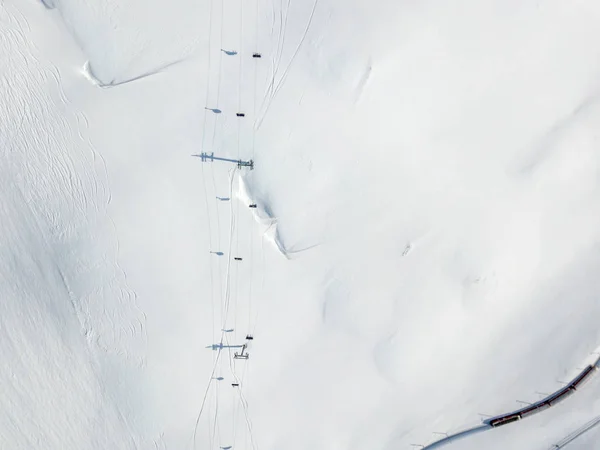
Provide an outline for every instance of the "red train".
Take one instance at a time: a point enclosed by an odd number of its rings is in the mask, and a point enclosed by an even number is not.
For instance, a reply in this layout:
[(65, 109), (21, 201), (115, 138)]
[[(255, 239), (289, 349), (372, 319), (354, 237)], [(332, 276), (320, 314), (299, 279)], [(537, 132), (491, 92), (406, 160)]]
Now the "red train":
[(516, 411), (484, 421), (487, 424), (493, 427), (499, 427), (517, 421), (548, 408), (561, 401), (575, 392), (577, 388), (582, 386), (587, 379), (598, 369), (595, 365), (589, 365), (565, 387), (538, 402)]

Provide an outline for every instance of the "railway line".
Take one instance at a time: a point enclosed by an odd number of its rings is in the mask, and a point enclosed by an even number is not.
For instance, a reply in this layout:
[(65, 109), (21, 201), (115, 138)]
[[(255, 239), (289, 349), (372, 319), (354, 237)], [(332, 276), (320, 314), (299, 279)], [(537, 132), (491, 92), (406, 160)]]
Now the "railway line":
[[(431, 450), (477, 433), (507, 425), (521, 420), (543, 411), (563, 401), (583, 387), (590, 378), (598, 372), (598, 366), (600, 363), (600, 357), (594, 363), (587, 366), (565, 386), (542, 399), (523, 408), (496, 416), (483, 420), (481, 425), (449, 435), (423, 447), (423, 450)], [(574, 438), (563, 444), (558, 444), (550, 448), (552, 449), (562, 448)], [(600, 422), (600, 418), (598, 421), (575, 436), (577, 437)]]

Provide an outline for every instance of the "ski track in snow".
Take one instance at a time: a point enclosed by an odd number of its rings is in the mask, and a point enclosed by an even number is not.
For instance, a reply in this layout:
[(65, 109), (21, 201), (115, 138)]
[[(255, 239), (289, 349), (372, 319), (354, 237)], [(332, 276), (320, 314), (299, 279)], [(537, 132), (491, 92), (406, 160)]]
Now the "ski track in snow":
[(314, 18), (315, 13), (319, 0), (314, 0), (313, 6), (305, 28), (301, 37), (288, 63), (277, 81), (276, 80), (277, 73), (279, 70), (285, 42), (285, 33), (290, 3), (289, 0), (285, 14), (285, 18), (280, 17), (280, 25), (278, 41), (278, 46), (276, 50), (276, 55), (272, 62), (273, 69), (270, 83), (267, 88), (263, 102), (260, 108), (261, 112), (255, 122), (255, 129), (259, 130), (263, 122), (269, 111), (270, 107), (278, 93), (283, 86), (287, 78), (293, 63), (297, 56), (307, 36)]
[[(15, 376), (22, 376), (44, 386), (48, 381), (39, 375), (63, 378), (63, 387), (55, 385), (45, 399), (38, 399), (35, 389), (27, 391), (9, 390), (2, 395), (9, 402), (17, 401), (10, 410), (20, 418), (0, 439), (0, 446), (4, 448), (35, 448), (42, 441), (50, 448), (82, 448), (85, 440), (112, 448), (112, 437), (95, 435), (91, 427), (87, 436), (80, 436), (87, 420), (97, 421), (99, 427), (119, 424), (110, 421), (122, 415), (119, 410), (109, 403), (110, 393), (102, 400), (98, 395), (100, 387), (93, 371), (98, 361), (79, 343), (85, 343), (82, 330), (85, 322), (81, 308), (81, 287), (77, 286), (78, 279), (68, 275), (74, 267), (85, 268), (86, 258), (77, 253), (77, 246), (65, 252), (68, 246), (85, 236), (85, 227), (101, 217), (97, 198), (88, 196), (99, 183), (96, 172), (87, 155), (78, 148), (66, 108), (71, 107), (62, 87), (61, 72), (50, 63), (44, 63), (32, 52), (28, 38), (31, 28), (19, 10), (3, 4), (0, 26), (10, 25), (12, 33), (0, 33), (0, 43), (8, 76), (0, 77), (0, 91), (4, 100), (0, 105), (0, 118), (19, 117), (17, 126), (13, 127), (8, 119), (0, 131), (5, 146), (0, 156), (0, 172), (3, 183), (1, 196), (3, 228), (3, 260), (23, 270), (24, 279), (14, 277), (3, 287), (2, 318), (7, 321), (16, 314), (15, 322), (23, 321), (21, 328), (12, 331), (12, 341), (3, 336), (0, 353), (5, 354), (6, 346), (12, 345), (22, 359), (9, 365)], [(66, 402), (69, 398), (68, 387), (76, 391), (88, 411), (80, 411), (77, 405), (69, 404), (64, 410), (39, 407), (46, 402)], [(38, 408), (32, 408), (23, 416), (21, 409), (32, 401), (39, 401)], [(120, 430), (110, 429), (114, 436), (123, 434), (127, 421), (121, 421)], [(99, 408), (105, 408), (104, 418), (93, 417)], [(31, 328), (35, 330), (36, 336), (19, 336)], [(37, 339), (44, 340), (40, 347), (27, 347)], [(26, 431), (29, 420), (36, 422), (36, 427)], [(11, 321), (0, 327), (10, 333)], [(53, 84), (52, 95), (47, 95), (45, 87)], [(63, 345), (70, 349), (63, 353), (58, 350)], [(70, 427), (79, 427), (76, 433), (69, 433)], [(2, 275), (10, 271), (3, 267)], [(72, 318), (78, 323), (73, 328)], [(2, 379), (7, 373), (2, 369)]]
[[(89, 120), (68, 98), (64, 90), (61, 72), (55, 64), (43, 62), (34, 54), (40, 50), (27, 44), (28, 24), (18, 12), (13, 16), (5, 16), (17, 26), (1, 45), (10, 53), (19, 54), (19, 59), (7, 61), (16, 78), (2, 80), (1, 90), (10, 101), (2, 103), (1, 117), (22, 116), (17, 129), (3, 129), (5, 142), (12, 142), (3, 164), (19, 182), (23, 203), (29, 205), (31, 216), (37, 219), (39, 233), (47, 238), (47, 251), (56, 254), (54, 259), (84, 334), (90, 343), (108, 352), (115, 352), (129, 358), (128, 347), (136, 340), (145, 338), (144, 315), (137, 305), (136, 293), (127, 286), (126, 275), (118, 265), (118, 240), (114, 255), (105, 254), (103, 249), (91, 259), (81, 253), (72, 252), (63, 255), (62, 249), (68, 247), (70, 242), (91, 237), (86, 229), (111, 221), (106, 209), (111, 199), (106, 163), (87, 135), (89, 128)], [(96, 273), (99, 285), (92, 290), (78, 283), (90, 273)], [(54, 84), (54, 94), (51, 98), (39, 88), (50, 81)], [(36, 78), (17, 76), (23, 72), (38, 74)], [(136, 359), (142, 357), (136, 364), (143, 364), (143, 344)], [(27, 130), (45, 130), (44, 133), (27, 134)], [(66, 273), (77, 274), (76, 279)], [(130, 324), (129, 317), (136, 317)], [(63, 217), (72, 218), (66, 222)]]

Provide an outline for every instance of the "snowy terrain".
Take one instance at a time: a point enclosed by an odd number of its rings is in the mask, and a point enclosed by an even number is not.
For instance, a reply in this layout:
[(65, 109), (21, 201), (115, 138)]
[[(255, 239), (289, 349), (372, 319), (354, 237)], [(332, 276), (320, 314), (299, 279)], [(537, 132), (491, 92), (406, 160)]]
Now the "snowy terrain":
[[(598, 356), (600, 300), (600, 4), (592, 0), (464, 0), (457, 2), (398, 0), (128, 0), (3, 0), (0, 7), (0, 449), (340, 450), (405, 449), (481, 423), (481, 417), (506, 413), (555, 391)], [(531, 418), (452, 442), (443, 448), (462, 450), (488, 449), (547, 450), (600, 415), (600, 374), (568, 400)], [(594, 449), (600, 439), (600, 426), (571, 441), (565, 449)], [(233, 160), (254, 160), (254, 171), (225, 161), (201, 162), (201, 152)], [(249, 360), (232, 358), (248, 342)]]

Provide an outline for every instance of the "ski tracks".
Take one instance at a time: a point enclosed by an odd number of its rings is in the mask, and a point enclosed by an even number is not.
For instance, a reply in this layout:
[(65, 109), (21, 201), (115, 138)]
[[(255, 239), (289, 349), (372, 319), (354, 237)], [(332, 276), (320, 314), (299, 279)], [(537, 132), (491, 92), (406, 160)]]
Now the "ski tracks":
[[(6, 6), (0, 21), (8, 22), (10, 32), (0, 36), (0, 49), (6, 54), (3, 60), (7, 69), (0, 77), (0, 90), (5, 101), (0, 106), (0, 117), (19, 117), (17, 126), (5, 126), (1, 132), (6, 148), (0, 155), (0, 164), (18, 180), (22, 195), (41, 229), (46, 229), (47, 246), (53, 254), (70, 296), (80, 322), (83, 334), (89, 342), (107, 352), (123, 355), (128, 359), (134, 354), (139, 358), (135, 364), (143, 367), (147, 338), (145, 328), (146, 317), (139, 307), (137, 293), (129, 287), (126, 273), (119, 263), (119, 246), (115, 224), (108, 214), (111, 196), (106, 162), (91, 140), (89, 118), (69, 98), (64, 89), (64, 81), (60, 68), (40, 55), (40, 51), (29, 37), (31, 29), (27, 20), (15, 6)], [(114, 249), (113, 254), (107, 254), (93, 236), (106, 230), (107, 222), (115, 244), (105, 246)]]
[(273, 70), (270, 83), (269, 83), (260, 108), (260, 113), (256, 120), (255, 127), (256, 130), (260, 129), (265, 118), (269, 111), (271, 105), (287, 79), (292, 66), (309, 33), (315, 14), (319, 0), (314, 0), (313, 6), (302, 35), (290, 59), (278, 79), (277, 76), (280, 66), (285, 44), (285, 38), (290, 5), (292, 0), (288, 0), (287, 7), (285, 15), (280, 14), (280, 19), (281, 23), (276, 54), (272, 61)]

